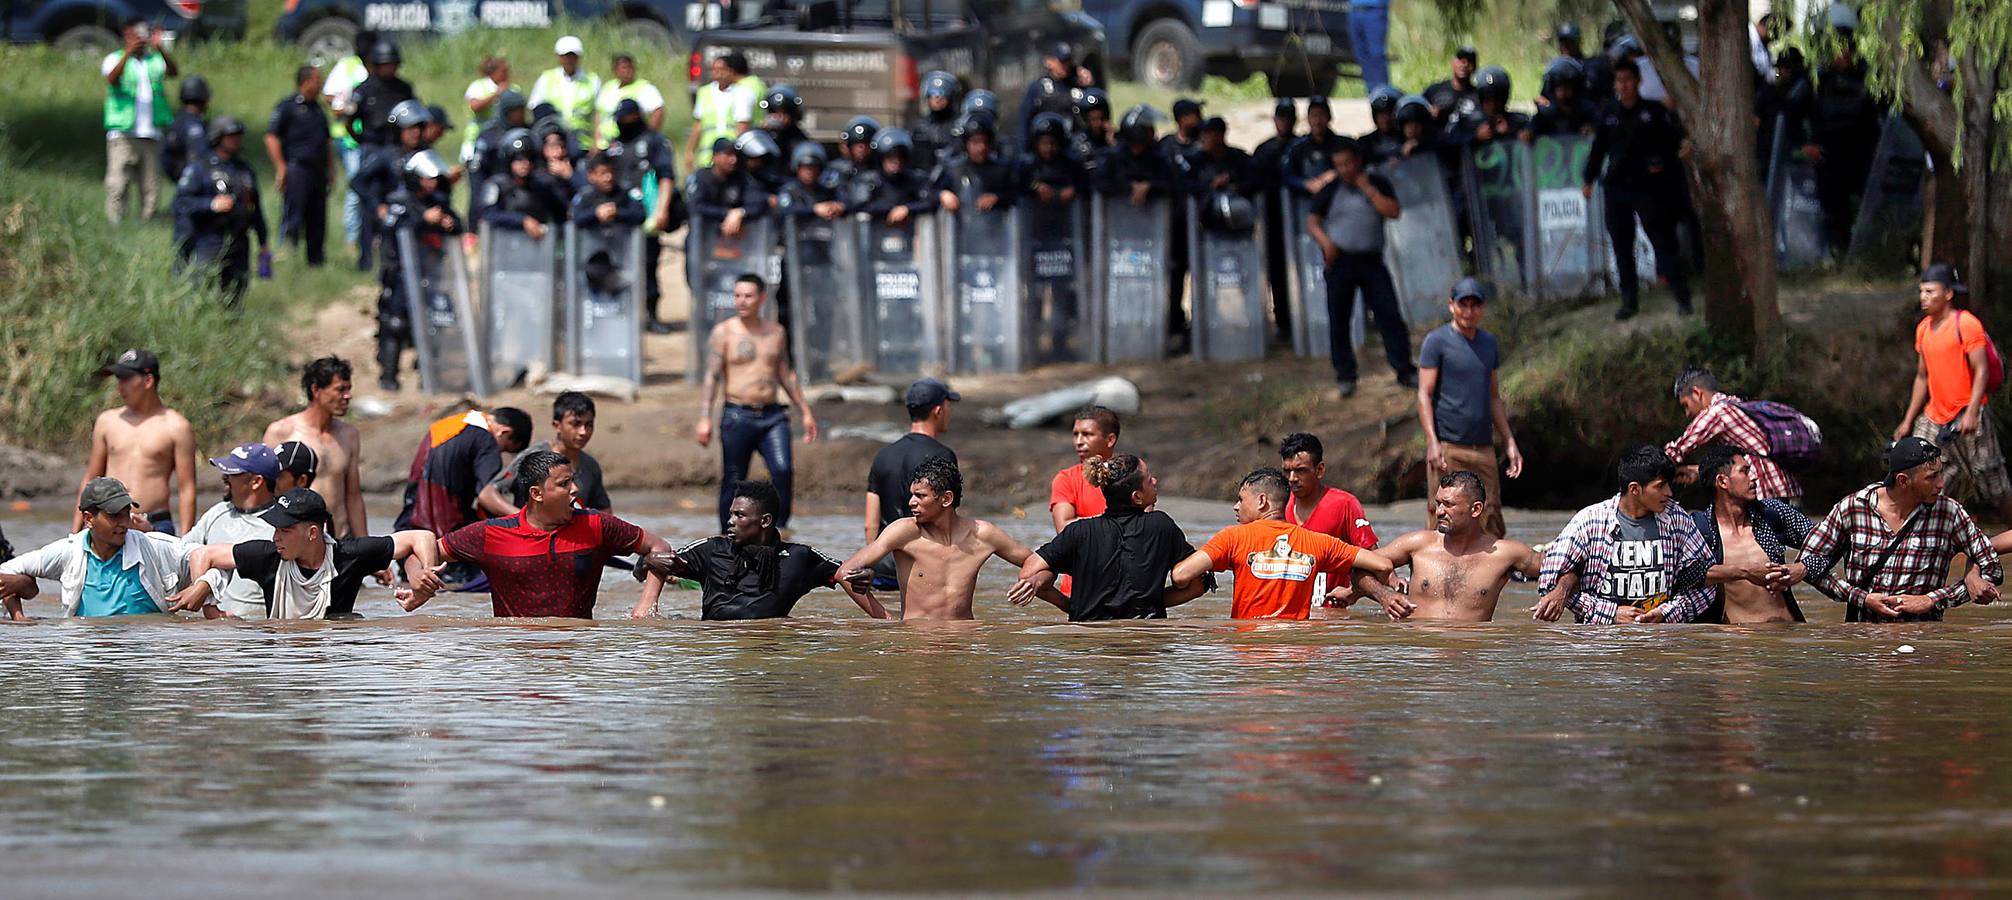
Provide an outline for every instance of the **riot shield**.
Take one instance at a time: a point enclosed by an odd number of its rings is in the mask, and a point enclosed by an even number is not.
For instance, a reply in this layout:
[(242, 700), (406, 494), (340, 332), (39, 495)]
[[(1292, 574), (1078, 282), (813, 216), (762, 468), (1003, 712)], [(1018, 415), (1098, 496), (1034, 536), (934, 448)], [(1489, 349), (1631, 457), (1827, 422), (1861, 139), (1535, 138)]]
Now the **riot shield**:
[(1091, 275), (1086, 254), (1088, 218), (1086, 203), (1080, 199), (1067, 205), (1026, 202), (1019, 208), (1026, 255), (1022, 270), (1033, 333), (1028, 336), (1038, 363), (1100, 361), (1101, 344), (1096, 339), (1084, 300), (1089, 294)]
[(1775, 242), (1779, 265), (1784, 271), (1819, 266), (1829, 256), (1823, 230), (1823, 219), (1814, 166), (1802, 155), (1800, 148), (1786, 146), (1786, 118), (1779, 115), (1774, 125), (1773, 155), (1767, 175), (1768, 198), (1775, 223)]
[[(1309, 197), (1287, 190), (1280, 190), (1277, 200), (1285, 208), (1284, 223), (1288, 236), (1284, 244), (1288, 259), (1289, 291), (1289, 308), (1292, 319), (1294, 352), (1306, 358), (1331, 359), (1331, 331), (1325, 273), (1325, 259), (1319, 245), (1305, 227), (1312, 204)], [(1360, 294), (1351, 299), (1351, 347), (1359, 350), (1365, 339), (1366, 317)]]
[(1900, 263), (1906, 260), (1913, 245), (1921, 236), (1926, 152), (1917, 134), (1902, 120), (1894, 117), (1885, 123), (1873, 160), (1849, 242), (1849, 256), (1855, 263), (1878, 265), (1887, 262)]
[(849, 219), (828, 220), (812, 216), (787, 218), (784, 227), (790, 289), (792, 340), (796, 369), (807, 382), (829, 382), (837, 373), (867, 360), (864, 309), (858, 263), (857, 228)]
[(898, 227), (863, 215), (856, 217), (860, 245), (864, 248), (861, 295), (867, 299), (867, 345), (876, 370), (889, 374), (919, 373), (926, 366), (940, 365), (944, 358), (941, 339), (943, 323), (936, 223), (933, 216), (922, 216)]
[(1091, 247), (1095, 253), (1098, 298), (1094, 304), (1095, 332), (1102, 345), (1102, 361), (1109, 363), (1163, 359), (1165, 355), (1171, 251), (1171, 204), (1166, 198), (1154, 198), (1143, 206), (1134, 206), (1127, 198), (1098, 196), (1092, 201)]
[(493, 384), (506, 386), (516, 384), (534, 364), (549, 370), (556, 367), (555, 346), (558, 284), (557, 267), (558, 235), (549, 229), (543, 238), (535, 240), (518, 228), (495, 229), (485, 222), (481, 227), (481, 293), (486, 321), (487, 352)]
[(1021, 288), (1022, 220), (1017, 210), (980, 210), (975, 207), (975, 195), (954, 212), (941, 213), (938, 225), (949, 233), (951, 299), (948, 305), (952, 371), (959, 373), (1017, 373), (1027, 368), (1029, 323)]
[[(686, 246), (687, 279), (692, 293), (689, 332), (691, 343), (687, 368), (688, 378), (696, 384), (703, 372), (705, 349), (714, 325), (736, 316), (733, 300), (734, 281), (748, 272), (762, 277), (765, 284), (773, 285), (778, 239), (774, 217), (765, 216), (746, 221), (738, 235), (722, 235), (719, 220), (695, 219), (687, 229)], [(774, 320), (778, 312), (772, 303), (763, 310), (763, 319)]]
[(1531, 280), (1524, 237), (1534, 230), (1527, 221), (1530, 213), (1529, 147), (1512, 138), (1472, 145), (1461, 153), (1464, 189), (1471, 220), (1476, 262), (1482, 276), (1493, 281), (1499, 289), (1528, 289)]
[(1605, 258), (1601, 250), (1604, 227), (1595, 204), (1583, 194), (1581, 174), (1591, 148), (1591, 140), (1581, 135), (1545, 136), (1534, 140), (1525, 155), (1526, 175), (1533, 240), (1525, 244), (1530, 248), (1528, 292), (1538, 300), (1562, 299), (1597, 296), (1603, 292)]
[(1196, 201), (1188, 198), (1186, 218), (1190, 265), (1190, 291), (1193, 307), (1190, 317), (1191, 345), (1195, 359), (1210, 361), (1241, 361), (1264, 358), (1269, 333), (1264, 298), (1262, 258), (1256, 230), (1230, 231), (1208, 226)]
[(1430, 155), (1419, 155), (1395, 161), (1383, 172), (1389, 178), (1402, 209), (1400, 217), (1387, 223), (1385, 259), (1391, 270), (1406, 321), (1418, 327), (1444, 315), (1446, 292), (1463, 270), (1459, 239), (1451, 200), (1438, 159)]
[(573, 374), (622, 377), (640, 386), (643, 380), (642, 334), (644, 297), (642, 229), (609, 225), (575, 226), (567, 227), (566, 256), (568, 294), (566, 307), (565, 338), (567, 367)]
[(490, 394), (489, 370), (483, 355), (481, 324), (471, 303), (469, 276), (458, 235), (418, 234), (411, 223), (397, 229), (395, 235), (413, 340), (419, 363), (422, 390), (428, 393), (469, 393), (480, 399)]

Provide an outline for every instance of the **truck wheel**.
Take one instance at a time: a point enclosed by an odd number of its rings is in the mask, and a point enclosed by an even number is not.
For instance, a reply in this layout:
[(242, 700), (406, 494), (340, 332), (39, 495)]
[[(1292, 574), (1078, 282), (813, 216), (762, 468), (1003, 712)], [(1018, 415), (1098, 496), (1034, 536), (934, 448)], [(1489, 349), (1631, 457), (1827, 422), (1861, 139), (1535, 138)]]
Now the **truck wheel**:
[(1300, 98), (1314, 96), (1331, 96), (1337, 80), (1337, 73), (1331, 69), (1319, 72), (1276, 73), (1267, 76), (1271, 92), (1274, 97)]
[(675, 32), (669, 27), (653, 18), (637, 17), (625, 20), (622, 27), (627, 34), (645, 45), (667, 50), (677, 49), (681, 45)]
[(1176, 19), (1159, 19), (1148, 24), (1139, 34), (1132, 45), (1131, 64), (1134, 80), (1152, 87), (1167, 90), (1191, 90), (1200, 87), (1204, 69), (1203, 50), (1197, 37), (1186, 25)]
[(87, 55), (109, 53), (121, 45), (120, 35), (101, 25), (95, 24), (85, 24), (71, 27), (57, 35), (51, 43), (55, 49), (70, 55)]
[(309, 59), (318, 61), (325, 68), (355, 53), (355, 42), (360, 30), (356, 24), (346, 19), (335, 17), (326, 17), (313, 22), (301, 32), (297, 42), (305, 49)]

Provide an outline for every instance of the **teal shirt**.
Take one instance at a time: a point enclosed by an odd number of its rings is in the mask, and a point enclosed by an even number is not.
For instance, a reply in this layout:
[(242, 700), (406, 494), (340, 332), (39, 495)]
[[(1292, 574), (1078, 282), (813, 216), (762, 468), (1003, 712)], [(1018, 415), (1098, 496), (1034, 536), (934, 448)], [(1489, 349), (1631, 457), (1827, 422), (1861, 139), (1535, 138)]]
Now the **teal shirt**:
[(90, 548), (90, 538), (88, 534), (84, 538), (87, 566), (86, 576), (76, 616), (109, 616), (159, 613), (159, 608), (146, 591), (140, 578), (138, 566), (124, 567), (124, 552), (116, 553), (108, 560), (101, 560)]

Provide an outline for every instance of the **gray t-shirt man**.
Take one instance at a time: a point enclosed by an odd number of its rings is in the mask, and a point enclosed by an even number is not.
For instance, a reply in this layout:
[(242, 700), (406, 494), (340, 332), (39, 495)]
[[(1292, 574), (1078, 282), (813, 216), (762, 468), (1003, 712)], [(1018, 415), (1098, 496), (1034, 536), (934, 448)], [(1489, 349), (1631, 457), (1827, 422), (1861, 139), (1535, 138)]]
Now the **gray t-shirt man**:
[[(1366, 194), (1353, 185), (1337, 180), (1314, 199), (1313, 213), (1322, 217), (1323, 231), (1342, 253), (1381, 253), (1385, 245), (1385, 218), (1375, 208)], [(1384, 176), (1373, 172), (1368, 175), (1371, 185), (1387, 198), (1397, 196), (1394, 188)]]
[(1491, 377), (1499, 365), (1499, 349), (1495, 336), (1479, 328), (1470, 340), (1449, 322), (1429, 333), (1422, 344), (1418, 366), (1423, 369), (1437, 369), (1439, 373), (1433, 405), (1436, 438), (1445, 443), (1486, 446), (1493, 445)]

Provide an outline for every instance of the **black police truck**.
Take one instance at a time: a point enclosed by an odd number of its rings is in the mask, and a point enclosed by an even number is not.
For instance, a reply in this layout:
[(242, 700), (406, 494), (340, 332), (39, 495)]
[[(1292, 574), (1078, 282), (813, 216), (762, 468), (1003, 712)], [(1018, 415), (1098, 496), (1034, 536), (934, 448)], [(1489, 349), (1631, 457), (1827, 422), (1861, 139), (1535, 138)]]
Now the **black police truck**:
[(351, 54), (357, 33), (367, 29), (392, 37), (418, 33), (453, 33), (473, 28), (543, 28), (560, 18), (583, 19), (615, 19), (642, 41), (666, 48), (678, 43), (685, 30), (687, 0), (283, 0), (283, 11), (274, 28), (278, 39), (304, 44), (311, 58), (336, 59)]

